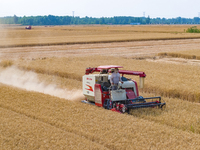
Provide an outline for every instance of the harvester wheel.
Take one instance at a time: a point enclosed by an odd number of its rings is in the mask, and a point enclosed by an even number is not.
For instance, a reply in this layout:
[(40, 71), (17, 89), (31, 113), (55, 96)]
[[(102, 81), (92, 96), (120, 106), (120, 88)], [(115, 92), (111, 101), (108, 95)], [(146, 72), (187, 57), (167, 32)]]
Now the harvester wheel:
[(104, 108), (109, 110), (112, 109), (112, 105), (113, 105), (111, 100), (107, 99), (104, 101), (103, 108), (104, 106)]
[(113, 104), (111, 100), (109, 100), (108, 103), (108, 108), (109, 110), (113, 108)]
[(113, 103), (113, 108), (116, 108), (116, 102)]
[(122, 108), (122, 113), (125, 113), (126, 111), (126, 107), (124, 105)]
[(105, 99), (103, 106), (106, 110), (107, 108), (107, 101), (109, 100)]
[(130, 109), (129, 110), (128, 108), (127, 113), (130, 114)]

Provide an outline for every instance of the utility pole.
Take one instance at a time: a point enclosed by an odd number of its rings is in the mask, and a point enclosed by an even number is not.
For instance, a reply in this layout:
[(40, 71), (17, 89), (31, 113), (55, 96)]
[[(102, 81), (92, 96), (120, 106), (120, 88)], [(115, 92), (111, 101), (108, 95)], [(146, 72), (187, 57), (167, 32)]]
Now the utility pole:
[(72, 11), (72, 17), (70, 25), (71, 23), (73, 26), (74, 22), (74, 12), (76, 11)]

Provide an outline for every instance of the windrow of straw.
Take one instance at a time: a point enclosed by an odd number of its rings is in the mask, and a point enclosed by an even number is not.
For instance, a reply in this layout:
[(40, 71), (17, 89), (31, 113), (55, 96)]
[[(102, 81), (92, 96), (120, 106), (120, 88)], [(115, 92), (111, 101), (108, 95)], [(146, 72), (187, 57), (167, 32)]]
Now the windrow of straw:
[(200, 60), (200, 55), (198, 56), (194, 54), (191, 52), (191, 54), (177, 53), (173, 53), (167, 52), (169, 53), (163, 52), (162, 53), (158, 53), (158, 56), (164, 56), (164, 57), (168, 56), (177, 58), (192, 59)]
[(13, 65), (13, 61), (11, 60), (1, 60), (0, 62), (0, 66), (4, 67), (5, 68)]
[[(138, 110), (131, 112), (134, 116), (113, 112), (94, 106), (65, 100), (39, 93), (26, 91), (3, 85), (0, 85), (0, 93), (1, 97), (0, 102), (0, 128), (0, 145), (3, 150), (8, 148), (15, 149), (49, 149), (53, 148), (74, 149), (199, 149), (200, 141), (198, 122), (199, 110), (195, 104), (185, 101), (170, 99), (169, 101), (169, 108), (165, 111), (147, 110), (142, 113)], [(182, 108), (175, 109), (181, 104)]]

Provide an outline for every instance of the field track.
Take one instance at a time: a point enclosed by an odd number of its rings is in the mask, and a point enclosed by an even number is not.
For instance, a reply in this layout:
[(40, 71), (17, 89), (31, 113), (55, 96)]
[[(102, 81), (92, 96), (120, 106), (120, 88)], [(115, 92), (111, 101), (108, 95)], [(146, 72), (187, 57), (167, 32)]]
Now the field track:
[(0, 58), (5, 59), (29, 58), (30, 59), (35, 58), (52, 57), (52, 56), (59, 57), (72, 57), (76, 56), (81, 57), (79, 56), (100, 55), (119, 56), (131, 58), (131, 57), (135, 57), (154, 56), (162, 52), (170, 52), (188, 50), (188, 51), (193, 50), (199, 49), (200, 45), (200, 39), (189, 39), (185, 40), (170, 40), (148, 41), (126, 42), (115, 43), (91, 44), (84, 44), (70, 45), (48, 46), (25, 47), (7, 48), (0, 48)]

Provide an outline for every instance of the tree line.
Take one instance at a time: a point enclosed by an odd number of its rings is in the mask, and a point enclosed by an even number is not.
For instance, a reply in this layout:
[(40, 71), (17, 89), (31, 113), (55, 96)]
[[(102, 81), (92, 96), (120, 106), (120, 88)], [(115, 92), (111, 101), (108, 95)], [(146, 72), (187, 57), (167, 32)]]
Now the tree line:
[(21, 17), (17, 17), (15, 14), (14, 16), (4, 17), (0, 17), (0, 24), (12, 24), (31, 25), (76, 25), (95, 24), (111, 24), (115, 25), (119, 24), (123, 25), (128, 24), (136, 25), (143, 24), (200, 24), (200, 19), (199, 17), (189, 18), (183, 18), (179, 17), (175, 18), (168, 18), (170, 19), (164, 18), (158, 18), (142, 17), (121, 16), (111, 17), (103, 17), (99, 18), (87, 17), (82, 17), (82, 18), (78, 16), (75, 17), (71, 16), (56, 16), (52, 15), (44, 16), (30, 16), (26, 17), (26, 16)]

